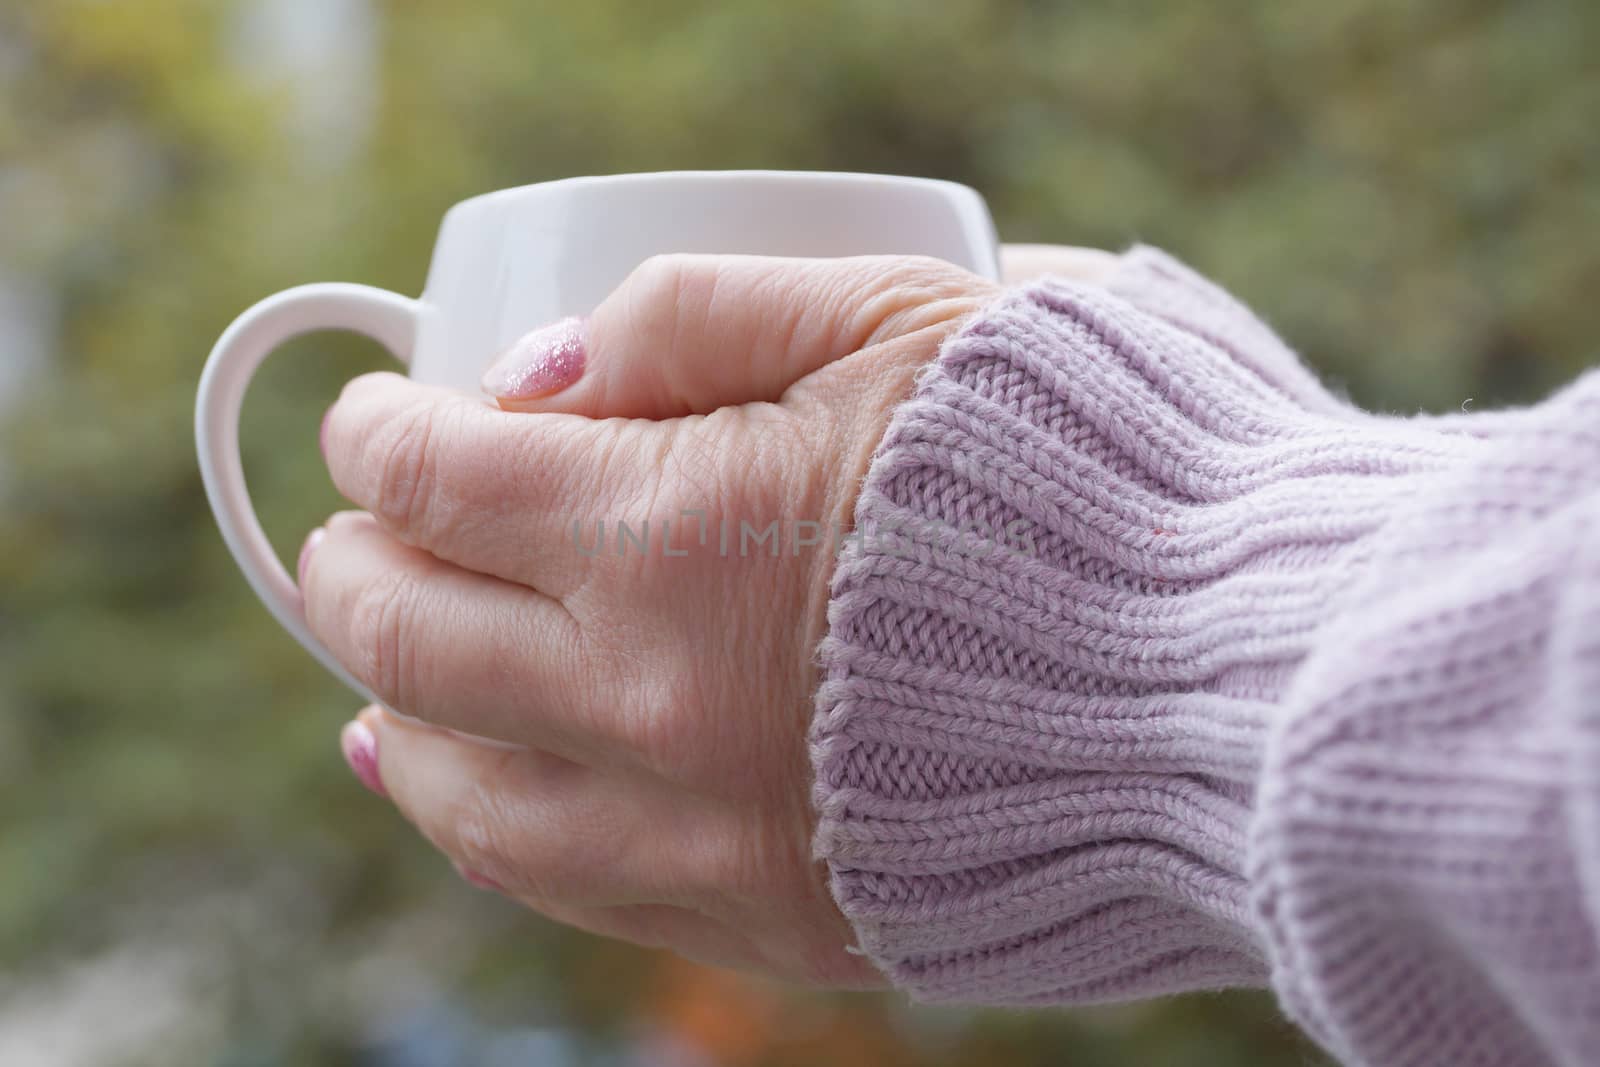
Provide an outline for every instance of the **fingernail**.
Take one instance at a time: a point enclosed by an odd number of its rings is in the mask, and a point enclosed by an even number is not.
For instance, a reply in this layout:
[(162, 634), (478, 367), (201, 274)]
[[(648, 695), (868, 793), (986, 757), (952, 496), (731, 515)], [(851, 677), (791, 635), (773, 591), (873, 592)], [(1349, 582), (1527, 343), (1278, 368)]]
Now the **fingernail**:
[(457, 872), (467, 883), (477, 888), (504, 893), (505, 889), (500, 884), (473, 870), (456, 865)]
[(311, 556), (324, 537), (326, 532), (323, 527), (317, 527), (307, 537), (298, 556), (297, 567), (297, 583), (303, 587), (307, 569)]
[(528, 400), (550, 395), (569, 386), (581, 376), (585, 365), (585, 332), (583, 319), (569, 317), (529, 333), (518, 341), (487, 370), (482, 379), (482, 388), (492, 396), (505, 399)]
[(388, 793), (383, 784), (379, 769), (376, 736), (366, 724), (357, 719), (346, 724), (341, 732), (341, 750), (352, 771), (361, 783), (378, 796), (387, 797)]

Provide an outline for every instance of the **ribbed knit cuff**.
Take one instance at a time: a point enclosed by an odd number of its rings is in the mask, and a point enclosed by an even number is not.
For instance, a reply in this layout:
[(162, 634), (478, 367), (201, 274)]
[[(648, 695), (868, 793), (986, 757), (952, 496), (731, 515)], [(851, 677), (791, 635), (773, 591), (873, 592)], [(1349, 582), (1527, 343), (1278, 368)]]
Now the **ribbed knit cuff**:
[(1047, 280), (1008, 294), (953, 336), (893, 418), (857, 501), (858, 538), (846, 547), (834, 578), (812, 741), (818, 826), (814, 846), (863, 952), (897, 985), (920, 999), (1019, 1004), (1103, 1001), (1266, 981), (1266, 949), (1246, 888), (1246, 838), (1267, 729), (1290, 679), (1362, 561), (1367, 540), (1395, 503), (1473, 449), (1472, 439), (1361, 413), (1324, 391), (1268, 329), (1222, 292), (1159, 251), (1136, 248), (1106, 290)]

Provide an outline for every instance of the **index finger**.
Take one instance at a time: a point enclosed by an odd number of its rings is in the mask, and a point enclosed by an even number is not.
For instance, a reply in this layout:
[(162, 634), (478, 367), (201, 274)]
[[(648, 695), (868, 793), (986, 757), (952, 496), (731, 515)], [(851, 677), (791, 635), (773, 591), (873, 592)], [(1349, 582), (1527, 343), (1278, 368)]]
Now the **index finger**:
[(559, 598), (584, 581), (584, 557), (562, 539), (573, 518), (610, 511), (636, 488), (612, 468), (614, 458), (642, 445), (650, 425), (556, 413), (508, 413), (479, 398), (447, 388), (421, 384), (392, 373), (374, 373), (350, 381), (328, 413), (322, 434), (325, 459), (336, 488), (353, 503), (372, 514), (396, 538), (464, 568), (522, 584)]

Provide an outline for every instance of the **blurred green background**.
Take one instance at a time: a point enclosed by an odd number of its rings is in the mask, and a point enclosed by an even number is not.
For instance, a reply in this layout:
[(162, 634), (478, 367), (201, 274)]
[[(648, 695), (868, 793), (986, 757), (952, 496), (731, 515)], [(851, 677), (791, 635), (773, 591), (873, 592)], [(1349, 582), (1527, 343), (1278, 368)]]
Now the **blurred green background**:
[[(1053, 3), (1012, 0), (647, 4), (635, 0), (0, 0), (0, 904), (0, 1064), (503, 1066), (516, 1064), (1213, 1065), (1321, 1063), (1260, 995), (1207, 996), (1112, 1009), (1025, 1014), (910, 1008), (895, 998), (804, 995), (564, 932), (470, 888), (344, 770), (334, 737), (355, 702), (269, 620), (231, 564), (206, 509), (190, 443), (193, 391), (208, 346), (235, 314), (260, 296), (301, 281), (341, 279), (418, 292), (441, 212), (478, 191), (570, 175), (670, 168), (772, 167), (886, 171), (954, 178), (984, 191), (1008, 240), (1162, 244), (1237, 291), (1357, 401), (1399, 412), (1525, 401), (1572, 377), (1600, 349), (1600, 6), (1589, 2)], [(252, 390), (245, 425), (246, 463), (273, 541), (287, 552), (338, 503), (316, 456), (317, 421), (344, 378), (387, 363), (363, 341), (324, 335), (271, 362)]]

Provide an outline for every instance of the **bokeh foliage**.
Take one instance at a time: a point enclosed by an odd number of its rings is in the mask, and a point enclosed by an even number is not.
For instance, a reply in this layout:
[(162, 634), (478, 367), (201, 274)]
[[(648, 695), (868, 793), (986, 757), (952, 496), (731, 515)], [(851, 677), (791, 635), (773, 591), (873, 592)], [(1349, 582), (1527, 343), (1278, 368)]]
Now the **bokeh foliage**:
[[(1168, 247), (1247, 298), (1333, 382), (1362, 402), (1398, 412), (1530, 400), (1571, 377), (1600, 349), (1600, 6), (1575, 0), (1110, 4), (972, 0), (777, 3), (475, 0), (376, 3), (376, 92), (368, 130), (344, 144), (310, 146), (298, 125), (308, 88), (251, 75), (248, 4), (226, 0), (0, 0), (0, 269), (49, 307), (50, 358), (5, 417), (0, 487), (0, 1054), (55, 1003), (99, 1005), (62, 1025), (131, 1036), (28, 1062), (269, 1064), (615, 1062), (617, 1036), (652, 1032), (727, 1064), (1250, 1064), (1312, 1061), (1263, 996), (1194, 997), (1152, 1006), (1030, 1015), (909, 1009), (892, 998), (830, 998), (776, 990), (553, 929), (473, 891), (345, 774), (332, 739), (352, 700), (273, 624), (237, 575), (206, 511), (191, 448), (193, 390), (206, 349), (234, 314), (268, 291), (333, 277), (417, 292), (439, 216), (452, 201), (487, 189), (582, 173), (745, 166), (886, 171), (956, 178), (984, 191), (1007, 239)], [(338, 503), (315, 456), (316, 423), (344, 378), (385, 361), (361, 342), (329, 336), (295, 344), (253, 386), (244, 433), (252, 489), (276, 544), (287, 550)], [(94, 1002), (86, 967), (126, 976)], [(120, 1014), (167, 1020), (150, 1044)], [(556, 1027), (555, 1045), (526, 1027)]]

